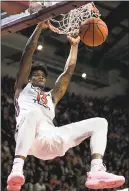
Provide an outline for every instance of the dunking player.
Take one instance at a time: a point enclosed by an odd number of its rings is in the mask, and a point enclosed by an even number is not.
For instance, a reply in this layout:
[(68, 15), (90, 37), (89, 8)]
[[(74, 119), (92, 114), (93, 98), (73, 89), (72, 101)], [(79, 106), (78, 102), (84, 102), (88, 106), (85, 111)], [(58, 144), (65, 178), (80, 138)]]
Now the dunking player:
[(32, 57), (36, 49), (39, 36), (42, 30), (48, 27), (49, 23), (47, 21), (42, 23), (38, 24), (35, 30), (29, 39), (26, 46), (21, 59), (20, 68), (17, 77), (15, 85), (15, 97), (16, 119), (17, 123), (16, 130), (16, 144), (15, 157), (11, 173), (8, 178), (7, 183), (8, 184), (7, 189), (16, 191), (20, 190), (25, 181), (24, 177), (23, 172), (24, 161), (27, 155), (32, 155), (40, 159), (46, 160), (53, 159), (58, 156), (63, 156), (68, 149), (80, 144), (84, 140), (88, 137), (91, 136), (90, 146), (92, 159), (90, 172), (86, 174), (88, 174), (87, 179), (85, 184), (88, 188), (97, 189), (109, 188), (118, 187), (122, 185), (125, 181), (124, 177), (115, 175), (108, 173), (103, 165), (102, 159), (104, 154), (107, 142), (107, 132), (108, 124), (105, 118), (99, 118), (99, 117), (81, 121), (76, 123), (72, 123), (61, 127), (55, 127), (52, 122), (55, 115), (55, 108), (60, 99), (62, 98), (65, 93), (74, 70), (76, 63), (78, 50), (78, 46), (80, 39), (79, 35), (77, 38), (68, 37), (68, 39), (71, 44), (71, 50), (62, 74), (58, 78), (53, 89), (48, 92), (44, 92), (44, 89), (47, 77), (47, 70), (41, 65), (32, 65)]

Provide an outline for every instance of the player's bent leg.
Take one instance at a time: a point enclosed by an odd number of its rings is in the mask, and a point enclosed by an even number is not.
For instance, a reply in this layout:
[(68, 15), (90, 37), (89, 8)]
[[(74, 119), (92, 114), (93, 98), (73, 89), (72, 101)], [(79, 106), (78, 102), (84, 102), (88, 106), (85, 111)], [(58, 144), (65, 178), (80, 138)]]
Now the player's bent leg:
[(89, 119), (74, 123), (69, 124), (61, 127), (60, 129), (62, 132), (62, 133), (66, 131), (67, 133), (67, 137), (69, 137), (69, 141), (72, 145), (72, 147), (74, 147), (78, 145), (84, 140), (89, 137), (91, 137), (90, 144), (91, 152), (92, 156), (94, 153), (98, 153), (102, 155), (104, 154), (107, 142), (107, 138), (108, 124), (106, 119), (97, 117), (95, 118), (93, 118)]
[(15, 157), (13, 164), (12, 171), (8, 178), (7, 183), (7, 189), (10, 190), (16, 191), (20, 190), (22, 185), (24, 184), (25, 180), (23, 173), (24, 160), (27, 156), (29, 149), (30, 149), (35, 138), (37, 121), (38, 121), (36, 116), (35, 112), (31, 112), (26, 115), (26, 116), (22, 118), (22, 120), (19, 124), (18, 132), (16, 140), (16, 144)]
[(103, 165), (102, 160), (106, 147), (107, 142), (107, 138), (108, 124), (106, 119), (96, 117), (98, 118), (87, 119), (89, 120), (84, 120), (79, 122), (64, 126), (67, 130), (67, 134), (69, 134), (69, 143), (70, 141), (72, 145), (73, 143), (73, 147), (79, 144), (88, 137), (91, 136), (90, 145), (92, 158), (91, 165), (91, 169), (89, 173), (87, 174), (88, 176), (85, 184), (88, 188), (93, 189), (98, 189), (111, 188), (118, 187), (124, 184), (125, 180), (126, 179), (122, 176), (113, 175), (113, 174), (106, 172), (106, 168)]

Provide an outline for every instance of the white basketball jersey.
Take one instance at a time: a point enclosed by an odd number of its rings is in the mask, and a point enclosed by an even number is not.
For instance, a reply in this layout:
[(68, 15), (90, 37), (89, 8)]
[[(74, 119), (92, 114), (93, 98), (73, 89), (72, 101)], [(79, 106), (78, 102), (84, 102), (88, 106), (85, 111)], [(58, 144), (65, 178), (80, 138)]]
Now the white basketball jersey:
[(54, 104), (53, 104), (51, 92), (43, 92), (39, 87), (35, 87), (30, 83), (28, 83), (24, 89), (23, 89), (18, 98), (16, 101), (15, 106), (17, 105), (16, 109), (16, 111), (18, 106), (19, 108), (19, 110), (17, 116), (16, 114), (16, 119), (17, 123), (18, 123), (21, 117), (27, 113), (33, 110), (36, 112), (37, 110), (41, 112), (43, 116), (43, 120), (44, 119), (47, 121), (52, 122), (52, 121), (55, 116), (55, 111)]

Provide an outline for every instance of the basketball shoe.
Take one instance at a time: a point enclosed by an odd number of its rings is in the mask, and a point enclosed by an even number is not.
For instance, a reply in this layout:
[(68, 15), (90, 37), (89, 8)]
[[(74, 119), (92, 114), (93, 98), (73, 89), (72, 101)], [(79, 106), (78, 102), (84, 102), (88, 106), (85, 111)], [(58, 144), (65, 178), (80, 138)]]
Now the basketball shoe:
[(16, 191), (20, 191), (22, 185), (24, 184), (25, 180), (24, 176), (22, 172), (14, 172), (12, 171), (8, 178), (7, 183), (7, 190)]
[(111, 173), (106, 172), (106, 169), (104, 165), (102, 164), (100, 164), (97, 171), (93, 172), (91, 171), (87, 173), (87, 179), (85, 185), (87, 187), (90, 189), (97, 189), (114, 188), (119, 187), (123, 185), (125, 181), (125, 178), (122, 176), (118, 176)]

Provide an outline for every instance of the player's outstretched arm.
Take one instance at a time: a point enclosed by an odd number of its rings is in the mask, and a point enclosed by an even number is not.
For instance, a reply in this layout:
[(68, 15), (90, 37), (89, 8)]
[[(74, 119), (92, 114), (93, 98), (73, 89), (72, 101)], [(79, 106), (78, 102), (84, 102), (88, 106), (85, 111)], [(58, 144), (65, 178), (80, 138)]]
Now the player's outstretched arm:
[(80, 37), (75, 38), (68, 36), (68, 39), (71, 44), (71, 47), (68, 59), (67, 60), (65, 66), (64, 71), (59, 77), (57, 80), (53, 89), (51, 92), (52, 92), (52, 94), (54, 101), (55, 106), (60, 100), (62, 98), (66, 91), (70, 80), (75, 68), (77, 59), (78, 49), (78, 45), (80, 41)]
[(24, 84), (25, 86), (28, 82), (28, 78), (30, 73), (32, 62), (32, 58), (35, 51), (36, 50), (39, 37), (40, 34), (43, 29), (48, 28), (48, 26), (47, 22), (43, 22), (39, 23), (29, 39), (28, 40), (22, 55), (22, 57), (20, 61), (20, 68), (17, 75), (15, 86), (15, 90), (17, 89), (21, 90)]

